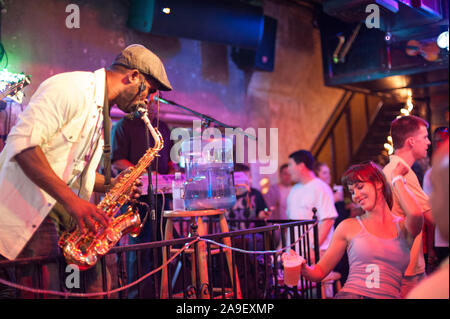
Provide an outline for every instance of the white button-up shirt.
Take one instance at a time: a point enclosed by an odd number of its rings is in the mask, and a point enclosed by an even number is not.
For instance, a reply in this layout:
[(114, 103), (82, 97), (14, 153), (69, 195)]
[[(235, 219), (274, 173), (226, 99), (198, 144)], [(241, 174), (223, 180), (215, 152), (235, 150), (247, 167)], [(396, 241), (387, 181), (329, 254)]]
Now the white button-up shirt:
[(82, 198), (88, 200), (92, 193), (95, 181), (95, 172), (102, 156), (103, 138), (102, 134), (103, 118), (102, 110), (105, 94), (106, 74), (104, 68), (93, 72), (72, 72), (55, 75), (43, 82), (31, 98), (29, 104), (19, 116), (19, 120), (8, 136), (6, 146), (0, 154), (0, 254), (9, 259), (15, 259), (20, 253), (36, 230), (57, 201), (41, 189), (28, 178), (14, 159), (15, 155), (30, 147), (40, 146), (54, 172)]

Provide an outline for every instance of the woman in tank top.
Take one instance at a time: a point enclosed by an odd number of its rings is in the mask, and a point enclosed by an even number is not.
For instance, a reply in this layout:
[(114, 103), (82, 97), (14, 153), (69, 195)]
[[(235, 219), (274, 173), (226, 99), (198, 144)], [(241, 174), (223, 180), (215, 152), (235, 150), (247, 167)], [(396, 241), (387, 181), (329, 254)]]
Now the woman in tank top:
[(308, 279), (316, 282), (320, 281), (331, 272), (347, 250), (349, 261), (349, 273), (348, 278), (344, 286), (335, 297), (339, 299), (392, 298), (400, 298), (400, 291), (402, 276), (409, 263), (409, 251), (414, 239), (422, 231), (423, 217), (420, 208), (405, 184), (403, 177), (409, 170), (401, 163), (394, 169), (392, 178), (393, 190), (400, 199), (402, 207), (406, 213), (406, 217), (397, 217), (391, 213), (392, 203), (392, 192), (380, 168), (372, 162), (352, 166), (345, 172), (341, 183), (348, 188), (354, 202), (359, 205), (365, 211), (362, 215), (355, 218), (349, 218), (341, 222), (335, 231), (328, 249), (318, 263), (311, 266), (302, 264), (302, 275)]

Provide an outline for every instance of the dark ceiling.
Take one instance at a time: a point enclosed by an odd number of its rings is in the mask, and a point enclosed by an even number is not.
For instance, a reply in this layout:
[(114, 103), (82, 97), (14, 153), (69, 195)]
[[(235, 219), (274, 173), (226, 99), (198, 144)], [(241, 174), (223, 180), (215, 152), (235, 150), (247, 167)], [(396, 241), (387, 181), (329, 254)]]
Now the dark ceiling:
[[(381, 22), (379, 28), (368, 28), (365, 19), (368, 15), (365, 9), (370, 4), (375, 2), (370, 0), (326, 0), (313, 2), (321, 7), (322, 13), (320, 21), (324, 75), (326, 85), (362, 91), (368, 91), (376, 93), (396, 93), (400, 89), (411, 88), (416, 95), (424, 97), (439, 93), (448, 93), (448, 49), (439, 49), (435, 43), (438, 35), (448, 29), (448, 0), (380, 0), (376, 1), (380, 9)], [(347, 44), (353, 32), (361, 24), (357, 32), (344, 61), (337, 62), (333, 60), (332, 56), (337, 47), (338, 37), (343, 35)], [(407, 49), (411, 47), (410, 40), (417, 40), (419, 44), (418, 54), (412, 56), (407, 54)], [(429, 49), (433, 50), (433, 55), (437, 49), (437, 55), (431, 57)]]

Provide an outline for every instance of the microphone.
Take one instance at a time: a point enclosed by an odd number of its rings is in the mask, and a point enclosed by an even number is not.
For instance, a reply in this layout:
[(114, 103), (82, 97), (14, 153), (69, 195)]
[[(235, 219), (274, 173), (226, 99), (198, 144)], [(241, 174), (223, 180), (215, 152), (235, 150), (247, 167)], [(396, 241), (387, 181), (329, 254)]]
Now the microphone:
[(158, 102), (158, 101), (165, 104), (171, 104), (173, 105), (177, 103), (174, 102), (169, 100), (163, 99), (163, 98), (156, 95), (153, 98), (154, 101)]

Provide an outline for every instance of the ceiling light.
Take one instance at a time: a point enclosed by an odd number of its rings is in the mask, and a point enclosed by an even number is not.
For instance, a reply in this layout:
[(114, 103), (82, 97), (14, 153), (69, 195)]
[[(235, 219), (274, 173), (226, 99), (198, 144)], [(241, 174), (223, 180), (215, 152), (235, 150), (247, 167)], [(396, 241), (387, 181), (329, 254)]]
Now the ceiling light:
[(448, 30), (444, 32), (443, 32), (438, 36), (437, 40), (437, 44), (440, 48), (449, 50), (449, 32)]

